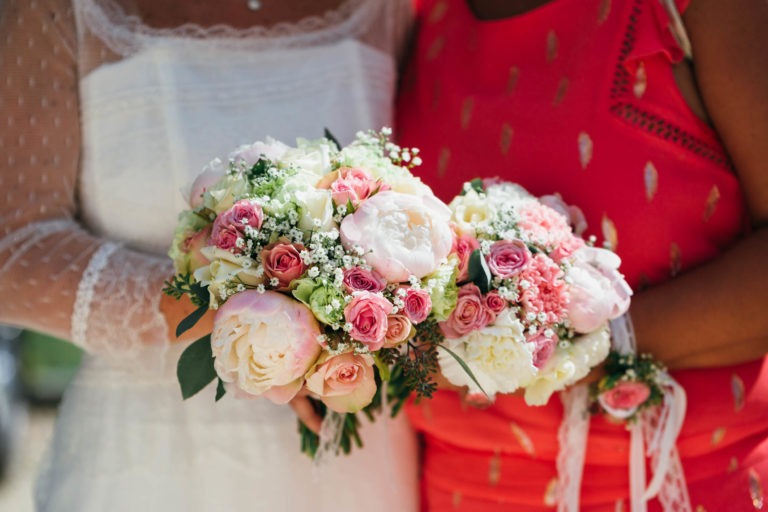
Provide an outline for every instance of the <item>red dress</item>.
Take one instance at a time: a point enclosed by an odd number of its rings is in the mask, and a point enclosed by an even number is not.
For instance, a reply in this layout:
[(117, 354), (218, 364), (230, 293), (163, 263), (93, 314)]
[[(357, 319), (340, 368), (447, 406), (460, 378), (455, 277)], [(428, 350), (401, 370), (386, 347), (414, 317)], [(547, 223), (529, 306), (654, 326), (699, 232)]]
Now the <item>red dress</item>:
[[(463, 0), (424, 0), (418, 7), (419, 33), (411, 64), (403, 80), (397, 123), (401, 143), (422, 149), (422, 177), (446, 201), (459, 192), (460, 183), (478, 176), (499, 176), (521, 184), (536, 195), (559, 192), (567, 202), (583, 208), (592, 234), (612, 245), (622, 258), (624, 272), (633, 287), (653, 285), (717, 256), (743, 234), (746, 215), (739, 184), (717, 135), (690, 110), (675, 85), (671, 65), (684, 57), (668, 26), (670, 19), (659, 0), (556, 0), (522, 15), (495, 21), (477, 21)], [(542, 408), (527, 407), (519, 397), (500, 397), (492, 407), (482, 410), (463, 407), (453, 392), (441, 392), (408, 412), (424, 439), (423, 484), (425, 510), (531, 511), (552, 510), (556, 481), (557, 432), (563, 407), (557, 398)], [(768, 364), (763, 360), (737, 366), (673, 373), (689, 394), (688, 412), (678, 445), (695, 511), (746, 511), (768, 506), (762, 502), (763, 485), (768, 485)], [(595, 417), (591, 425), (581, 499), (583, 511), (628, 511), (628, 434), (623, 427)], [(678, 0), (678, 8), (683, 11), (688, 1)], [(649, 510), (661, 510), (654, 500)]]

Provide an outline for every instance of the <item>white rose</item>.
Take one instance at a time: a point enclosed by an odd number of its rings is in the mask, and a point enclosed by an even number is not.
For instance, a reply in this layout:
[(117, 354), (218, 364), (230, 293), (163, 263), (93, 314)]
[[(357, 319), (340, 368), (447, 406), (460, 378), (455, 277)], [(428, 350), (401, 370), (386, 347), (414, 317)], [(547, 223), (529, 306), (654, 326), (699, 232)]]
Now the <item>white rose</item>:
[(317, 189), (313, 187), (309, 186), (294, 190), (294, 199), (300, 207), (301, 216), (299, 222), (299, 228), (307, 232), (312, 231), (326, 231), (335, 226), (333, 204), (331, 192), (330, 190)]
[(486, 188), (485, 193), (489, 202), (498, 206), (513, 203), (517, 203), (521, 201), (535, 199), (530, 193), (521, 186), (510, 182), (497, 183)]
[(438, 350), (441, 371), (448, 381), (458, 386), (468, 386), (470, 394), (485, 391), (491, 399), (497, 393), (509, 393), (527, 385), (534, 379), (538, 371), (533, 362), (534, 344), (526, 342), (522, 323), (514, 317), (510, 310), (506, 310), (497, 316), (495, 323), (480, 330), (473, 331), (464, 337), (444, 340), (445, 345), (459, 356), (470, 368), (482, 387), (482, 391), (452, 356), (443, 350)]
[(249, 186), (246, 180), (238, 173), (233, 175), (226, 175), (208, 189), (203, 195), (203, 202), (204, 206), (219, 214), (231, 208), (237, 200), (247, 194)]
[(557, 348), (555, 352), (540, 371), (532, 383), (527, 386), (525, 392), (525, 402), (530, 405), (543, 405), (548, 402), (552, 394), (574, 384), (588, 375), (592, 368), (596, 366), (606, 358), (610, 349), (610, 337), (608, 329), (604, 327), (588, 334), (575, 338), (570, 346), (566, 348)]
[(474, 189), (467, 191), (465, 195), (458, 196), (450, 203), (449, 207), (453, 213), (452, 218), (460, 235), (465, 235), (476, 237), (476, 228), (488, 228), (491, 221), (497, 216), (497, 207), (490, 203), (485, 196), (477, 193)]
[(256, 272), (256, 262), (246, 256), (235, 255), (212, 245), (201, 249), (200, 253), (212, 263), (199, 268), (194, 273), (194, 278), (204, 286), (208, 286), (209, 292), (216, 303), (221, 300), (220, 292), (241, 283), (251, 286), (255, 286), (262, 283), (264, 279)]
[(297, 147), (287, 149), (280, 159), (280, 163), (285, 166), (291, 166), (296, 168), (302, 172), (310, 173), (316, 176), (315, 182), (331, 170), (331, 159), (332, 155), (335, 150), (324, 140), (318, 141), (308, 141), (304, 139), (297, 139)]

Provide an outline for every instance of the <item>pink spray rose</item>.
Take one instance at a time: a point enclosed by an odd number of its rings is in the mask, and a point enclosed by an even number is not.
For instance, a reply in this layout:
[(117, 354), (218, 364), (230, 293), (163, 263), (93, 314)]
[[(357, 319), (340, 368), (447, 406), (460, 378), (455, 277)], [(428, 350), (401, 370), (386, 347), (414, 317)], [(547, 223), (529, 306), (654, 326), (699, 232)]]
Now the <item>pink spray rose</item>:
[(468, 280), (469, 260), (472, 253), (480, 247), (479, 242), (474, 237), (467, 235), (463, 235), (456, 238), (452, 252), (455, 252), (459, 259), (458, 272), (458, 277), (457, 281), (460, 283)]
[(263, 221), (263, 211), (260, 205), (252, 200), (244, 199), (237, 202), (229, 209), (221, 214), (215, 219), (211, 235), (211, 240), (218, 248), (233, 252), (237, 252), (241, 251), (237, 244), (237, 240), (244, 237), (246, 225), (256, 230), (260, 229)]
[(379, 294), (368, 292), (358, 292), (350, 303), (346, 305), (344, 312), (345, 320), (352, 325), (352, 329), (349, 333), (351, 337), (367, 346), (369, 350), (375, 351), (380, 349), (384, 344), (388, 326), (387, 318), (392, 311), (393, 305), (385, 298)]
[(413, 332), (411, 321), (409, 320), (407, 316), (397, 314), (388, 316), (388, 328), (385, 337), (384, 347), (390, 348), (398, 345), (410, 338)]
[(343, 167), (338, 170), (337, 179), (330, 184), (330, 188), (333, 200), (336, 205), (346, 205), (350, 203), (356, 208), (360, 203), (368, 198), (375, 192), (388, 190), (390, 188), (385, 184), (381, 183), (374, 179), (370, 172), (362, 168), (355, 168)]
[(378, 292), (384, 290), (386, 286), (386, 282), (379, 274), (374, 271), (370, 271), (360, 267), (354, 267), (349, 269), (344, 270), (343, 284), (348, 292), (363, 291)]
[(404, 303), (403, 312), (413, 323), (417, 324), (425, 321), (432, 309), (432, 304), (430, 295), (426, 290), (422, 289), (407, 288), (405, 297), (403, 299)]
[(447, 320), (439, 324), (442, 332), (448, 338), (459, 338), (473, 331), (481, 329), (485, 327), (495, 319), (495, 314), (485, 306), (483, 297), (478, 287), (473, 284), (466, 284), (460, 288), (456, 306)]
[(491, 245), (490, 252), (487, 258), (488, 267), (493, 275), (505, 279), (511, 278), (520, 273), (525, 266), (531, 259), (531, 254), (525, 243), (520, 240), (500, 240), (495, 242)]
[(621, 381), (612, 388), (599, 394), (598, 400), (601, 405), (608, 413), (617, 418), (622, 419), (628, 418), (634, 414), (639, 406), (647, 400), (650, 396), (651, 391), (648, 385), (643, 382), (629, 381)]
[(533, 358), (533, 364), (538, 368), (542, 368), (553, 354), (554, 353), (557, 341), (554, 338), (545, 336), (542, 332), (537, 334), (527, 339), (527, 343), (534, 343)]
[(285, 242), (278, 242), (269, 245), (262, 250), (261, 257), (266, 278), (270, 280), (274, 278), (278, 280), (278, 284), (275, 288), (284, 291), (288, 290), (292, 281), (302, 276), (306, 270), (307, 267), (301, 259), (300, 252), (305, 248), (301, 245), (296, 245)]
[(506, 299), (502, 298), (497, 291), (491, 290), (484, 298), (484, 303), (487, 308), (496, 315), (500, 314), (502, 312), (507, 308), (508, 304)]
[(202, 206), (204, 193), (212, 186), (216, 184), (225, 174), (223, 170), (209, 167), (195, 179), (191, 187), (188, 202), (193, 209)]
[(218, 309), (214, 321), (211, 342), (215, 368), (218, 375), (224, 382), (232, 383), (240, 390), (251, 395), (262, 395), (276, 403), (285, 403), (291, 400), (302, 387), (304, 376), (319, 357), (321, 350), (318, 340), (321, 330), (313, 314), (305, 305), (278, 292), (260, 293), (250, 290), (234, 295)]
[(373, 357), (368, 354), (356, 354), (351, 351), (334, 356), (324, 353), (306, 376), (306, 388), (311, 392), (317, 395), (325, 405), (332, 410), (341, 413), (353, 413), (359, 411), (371, 402), (376, 391), (373, 367), (374, 362)]

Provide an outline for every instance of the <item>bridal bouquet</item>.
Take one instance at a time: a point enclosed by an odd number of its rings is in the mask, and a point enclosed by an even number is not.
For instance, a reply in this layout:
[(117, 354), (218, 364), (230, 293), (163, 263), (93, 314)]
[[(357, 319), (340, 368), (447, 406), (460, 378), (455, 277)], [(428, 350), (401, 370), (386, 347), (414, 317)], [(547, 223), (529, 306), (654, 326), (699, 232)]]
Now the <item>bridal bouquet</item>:
[[(217, 400), (228, 391), (247, 396), (262, 396), (276, 403), (286, 403), (302, 391), (315, 399), (319, 413), (334, 416), (341, 434), (340, 448), (348, 452), (352, 441), (358, 442), (356, 412), (372, 413), (385, 399), (383, 382), (392, 381), (390, 396), (400, 403), (412, 391), (429, 384), (430, 360), (410, 355), (408, 348), (436, 306), (443, 309), (445, 287), (456, 268), (447, 261), (453, 242), (449, 210), (409, 169), (419, 164), (418, 151), (400, 148), (388, 141), (388, 132), (359, 134), (355, 142), (341, 149), (331, 137), (315, 141), (300, 140), (294, 148), (272, 139), (237, 148), (226, 164), (214, 160), (195, 181), (189, 195), (190, 208), (182, 213), (170, 253), (178, 273), (164, 291), (173, 296), (189, 295), (199, 308), (179, 325), (177, 335), (192, 326), (209, 308), (216, 310), (213, 332), (189, 346), (178, 362), (178, 376), (184, 398), (188, 398), (217, 379)], [(312, 454), (318, 449), (318, 438), (302, 425), (302, 450)]]
[(576, 382), (607, 357), (610, 347), (608, 321), (621, 315), (628, 309), (631, 290), (618, 271), (620, 260), (613, 252), (592, 246), (578, 235), (587, 227), (579, 208), (569, 207), (557, 196), (534, 197), (518, 185), (494, 180), (475, 180), (464, 185), (463, 193), (449, 204), (457, 237), (453, 252), (459, 260), (457, 283), (459, 287), (457, 303), (447, 319), (439, 323), (446, 350), (439, 352), (439, 364), (444, 375), (452, 384), (469, 386), (470, 393), (484, 393), (488, 396), (524, 389), (526, 403), (539, 406), (547, 402), (551, 394)]

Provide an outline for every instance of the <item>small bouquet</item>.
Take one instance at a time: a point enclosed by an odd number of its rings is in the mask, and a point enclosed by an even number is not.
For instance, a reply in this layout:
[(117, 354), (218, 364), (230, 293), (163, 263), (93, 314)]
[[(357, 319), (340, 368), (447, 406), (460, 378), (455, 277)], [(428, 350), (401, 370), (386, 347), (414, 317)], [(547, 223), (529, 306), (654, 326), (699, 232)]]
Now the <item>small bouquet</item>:
[[(428, 373), (436, 368), (436, 360), (410, 354), (416, 333), (431, 317), (433, 308), (445, 309), (443, 295), (455, 268), (447, 262), (453, 243), (449, 209), (409, 169), (419, 164), (418, 151), (400, 148), (388, 141), (388, 131), (360, 133), (352, 144), (341, 149), (331, 136), (317, 141), (299, 140), (295, 148), (272, 139), (237, 148), (226, 165), (216, 160), (196, 179), (189, 195), (190, 209), (182, 212), (170, 254), (178, 273), (164, 291), (178, 298), (186, 293), (199, 308), (178, 327), (177, 334), (191, 327), (209, 308), (216, 310), (213, 332), (186, 348), (178, 364), (178, 375), (184, 399), (218, 379), (217, 400), (229, 390), (243, 396), (262, 396), (282, 405), (303, 391), (315, 399), (318, 412), (334, 419), (341, 449), (347, 453), (355, 440), (359, 446), (356, 411), (370, 414), (391, 397), (400, 405), (412, 389), (430, 391)], [(319, 438), (301, 424), (302, 450), (313, 455), (318, 449)], [(385, 381), (391, 381), (389, 396), (383, 392)]]
[(463, 192), (449, 204), (457, 237), (453, 252), (459, 260), (457, 283), (459, 287), (457, 305), (439, 327), (445, 337), (445, 350), (439, 352), (439, 363), (444, 376), (455, 385), (468, 386), (470, 393), (484, 393), (491, 398), (497, 393), (509, 393), (524, 388), (526, 403), (533, 405), (544, 405), (553, 393), (575, 383), (606, 358), (611, 347), (608, 322), (628, 310), (631, 290), (618, 270), (620, 259), (610, 251), (594, 247), (578, 235), (587, 228), (579, 208), (569, 207), (556, 195), (536, 198), (517, 185), (496, 180), (475, 180), (464, 185)]

